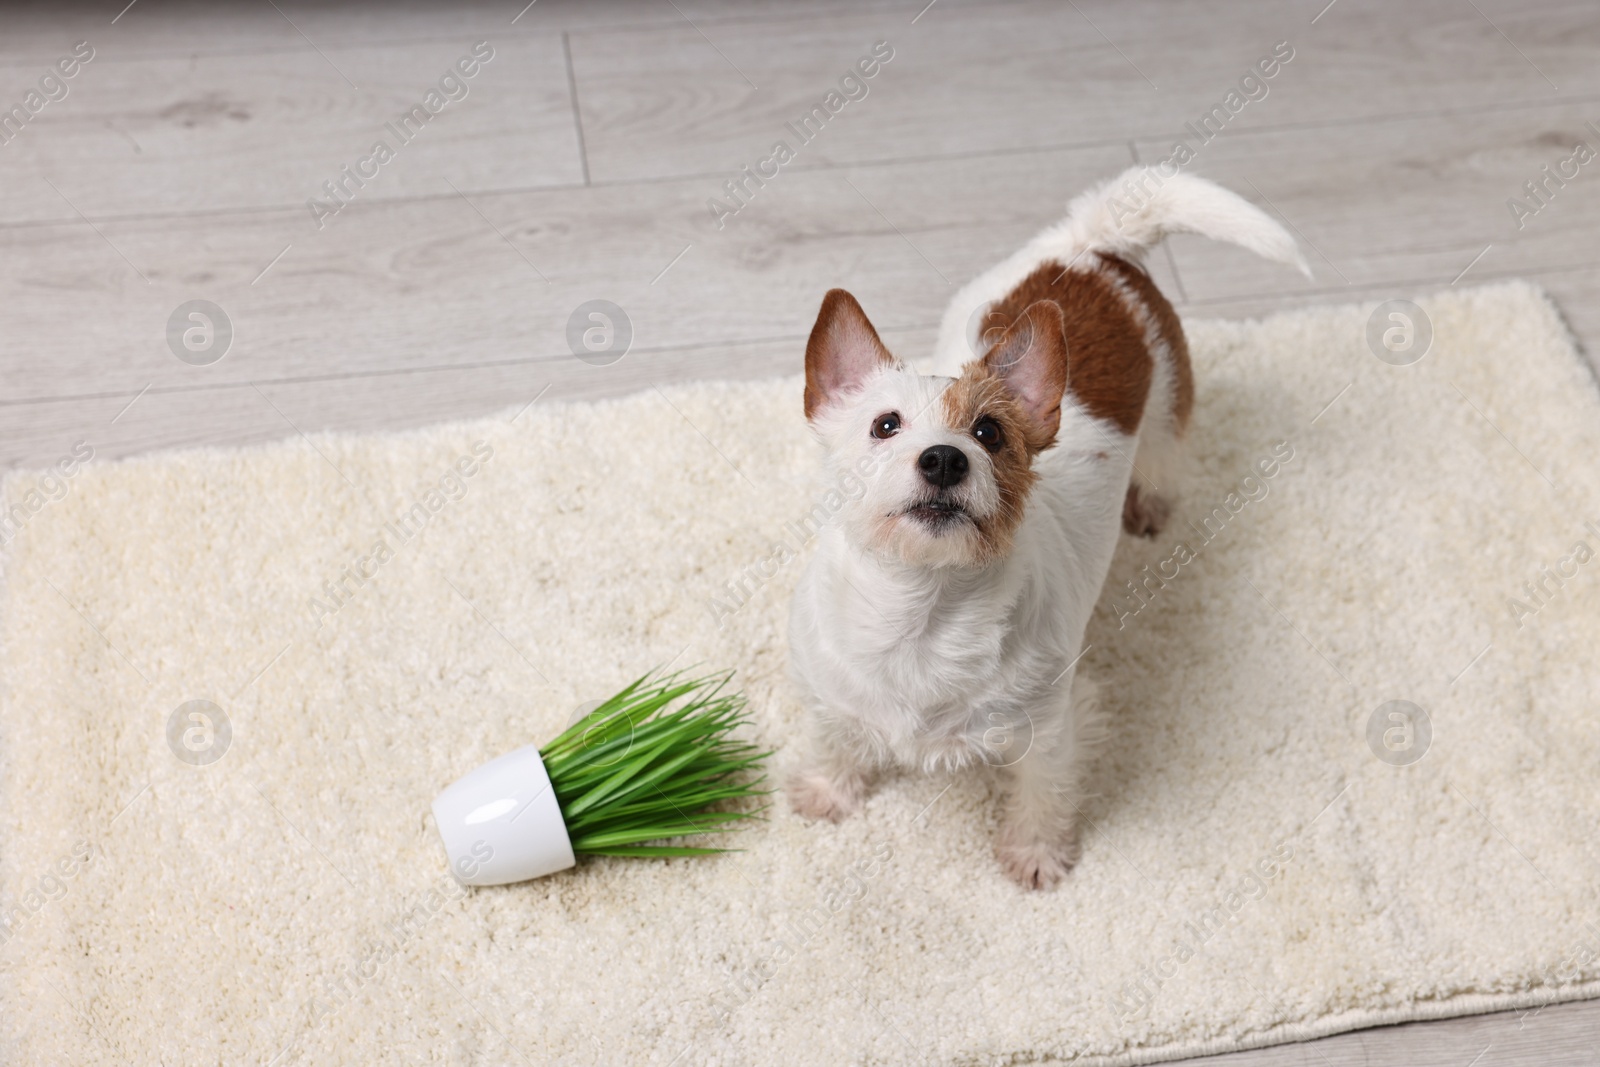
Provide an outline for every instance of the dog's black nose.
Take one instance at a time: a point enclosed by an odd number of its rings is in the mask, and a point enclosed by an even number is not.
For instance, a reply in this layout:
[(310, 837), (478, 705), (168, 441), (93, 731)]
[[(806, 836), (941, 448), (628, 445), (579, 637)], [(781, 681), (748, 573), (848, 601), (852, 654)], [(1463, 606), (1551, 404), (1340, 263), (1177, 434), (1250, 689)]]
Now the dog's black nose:
[(967, 458), (959, 448), (947, 445), (937, 445), (928, 448), (919, 455), (918, 466), (925, 480), (932, 485), (942, 489), (959, 484), (967, 474), (969, 466)]

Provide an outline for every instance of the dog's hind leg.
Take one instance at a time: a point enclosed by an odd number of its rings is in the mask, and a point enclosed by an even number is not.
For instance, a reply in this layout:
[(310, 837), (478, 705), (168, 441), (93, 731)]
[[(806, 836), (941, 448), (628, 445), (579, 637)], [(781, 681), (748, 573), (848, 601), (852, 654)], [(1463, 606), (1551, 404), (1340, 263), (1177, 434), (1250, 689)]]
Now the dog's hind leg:
[(1122, 524), (1125, 531), (1136, 536), (1153, 537), (1161, 532), (1171, 514), (1181, 452), (1181, 440), (1170, 418), (1162, 418), (1160, 413), (1153, 412), (1148, 424), (1141, 429), (1139, 444), (1133, 462), (1133, 471), (1125, 497), (1122, 515)]
[(1125, 266), (1118, 269), (1129, 290), (1131, 299), (1142, 308), (1147, 343), (1154, 359), (1152, 385), (1139, 430), (1139, 442), (1133, 462), (1134, 468), (1123, 506), (1123, 527), (1130, 535), (1153, 537), (1161, 532), (1171, 512), (1180, 472), (1181, 448), (1194, 403), (1194, 382), (1186, 340), (1177, 314), (1144, 273)]

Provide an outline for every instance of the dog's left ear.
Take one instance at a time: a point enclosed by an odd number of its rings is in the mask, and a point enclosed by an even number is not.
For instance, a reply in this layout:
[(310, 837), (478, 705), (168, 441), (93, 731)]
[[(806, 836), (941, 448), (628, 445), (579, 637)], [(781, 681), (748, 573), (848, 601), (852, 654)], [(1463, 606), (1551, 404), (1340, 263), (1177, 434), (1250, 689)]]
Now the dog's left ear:
[(894, 362), (856, 299), (846, 290), (834, 289), (826, 293), (807, 345), (805, 360), (806, 381), (804, 395), (804, 411), (808, 420), (812, 419), (838, 395), (854, 391), (875, 371)]
[(1038, 444), (1030, 440), (1030, 447), (1036, 450), (1046, 447), (1054, 440), (1059, 428), (1061, 403), (1068, 379), (1068, 356), (1064, 333), (1064, 320), (1060, 307), (1051, 299), (1034, 302), (1010, 327), (983, 359), (984, 364), (1004, 382), (1007, 388), (1019, 402), (1037, 434)]

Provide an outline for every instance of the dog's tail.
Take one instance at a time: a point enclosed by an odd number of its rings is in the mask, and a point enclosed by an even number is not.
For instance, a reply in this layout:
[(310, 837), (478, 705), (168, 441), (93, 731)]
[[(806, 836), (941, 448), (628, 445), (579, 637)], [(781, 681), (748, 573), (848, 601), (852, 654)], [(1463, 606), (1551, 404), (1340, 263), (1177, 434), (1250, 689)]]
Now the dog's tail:
[(1036, 237), (1034, 250), (1067, 263), (1088, 252), (1106, 252), (1137, 261), (1169, 233), (1194, 233), (1242, 247), (1267, 259), (1295, 267), (1309, 277), (1311, 272), (1293, 237), (1273, 219), (1243, 198), (1212, 182), (1182, 172), (1163, 177), (1156, 167), (1138, 166), (1077, 196), (1071, 203), (1065, 220)]

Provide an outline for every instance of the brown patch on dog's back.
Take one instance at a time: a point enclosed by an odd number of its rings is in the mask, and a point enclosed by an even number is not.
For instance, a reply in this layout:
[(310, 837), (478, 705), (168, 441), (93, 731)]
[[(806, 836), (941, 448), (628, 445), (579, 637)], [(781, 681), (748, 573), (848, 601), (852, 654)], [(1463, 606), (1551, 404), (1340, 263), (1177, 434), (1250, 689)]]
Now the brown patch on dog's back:
[(1039, 476), (1032, 470), (1032, 457), (1051, 442), (1041, 437), (1038, 427), (1030, 420), (998, 374), (980, 360), (966, 366), (962, 375), (940, 397), (946, 424), (953, 430), (970, 434), (975, 423), (984, 415), (993, 418), (1001, 427), (1002, 445), (989, 453), (1001, 503), (994, 514), (977, 523), (981, 543), (977, 562), (986, 562), (1008, 554), (1016, 528), (1022, 519), (1027, 496)]
[(1158, 332), (1171, 354), (1173, 377), (1173, 417), (1179, 435), (1186, 429), (1194, 401), (1194, 379), (1185, 335), (1176, 312), (1145, 271), (1121, 258), (1104, 254), (1100, 257), (1138, 294), (1155, 321)]
[[(1065, 268), (1057, 261), (1043, 263), (991, 309), (990, 316), (1001, 324), (1013, 324), (1031, 304), (1041, 300), (1054, 301), (1062, 310), (1069, 363), (1067, 389), (1091, 415), (1111, 421), (1129, 436), (1138, 430), (1153, 377), (1153, 359), (1145, 344), (1143, 330), (1112, 281), (1098, 270)], [(1100, 260), (1112, 263), (1123, 262), (1103, 253)]]

